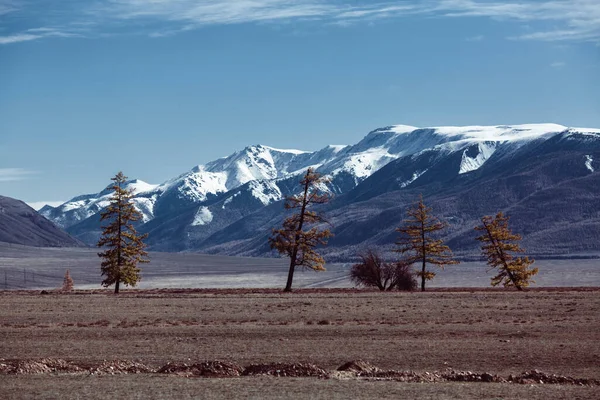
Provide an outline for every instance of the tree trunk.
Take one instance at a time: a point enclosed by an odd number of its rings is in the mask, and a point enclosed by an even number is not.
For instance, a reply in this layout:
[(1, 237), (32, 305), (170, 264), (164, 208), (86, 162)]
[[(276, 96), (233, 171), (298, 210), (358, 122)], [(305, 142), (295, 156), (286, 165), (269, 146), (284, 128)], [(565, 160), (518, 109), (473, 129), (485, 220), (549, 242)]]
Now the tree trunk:
[(424, 216), (421, 216), (421, 224), (422, 256), (423, 257), (422, 264), (422, 274), (421, 291), (425, 291), (425, 284), (426, 278), (425, 280), (426, 264), (426, 250), (425, 233), (425, 229)]
[(295, 268), (294, 259), (291, 259), (289, 268), (287, 281), (286, 285), (284, 289), (284, 292), (291, 292), (292, 290), (292, 285), (294, 272)]
[(422, 268), (422, 272), (421, 281), (422, 279), (421, 286), (421, 291), (425, 291), (425, 281), (426, 281), (425, 277), (426, 265), (425, 258), (423, 261)]
[[(288, 277), (284, 292), (291, 292), (292, 288), (293, 277), (296, 264), (297, 255), (298, 249), (298, 242), (300, 238), (300, 232), (302, 231), (304, 219), (307, 203), (307, 197), (309, 185), (308, 179), (305, 184), (303, 197), (303, 201), (300, 213), (300, 217), (297, 232), (295, 236), (294, 250), (290, 259), (290, 265), (288, 273)], [(307, 175), (308, 177), (308, 170)]]
[[(119, 294), (120, 278), (121, 267), (122, 259), (121, 251), (122, 229), (122, 212), (121, 208), (122, 204), (122, 200), (120, 191), (119, 190), (118, 207), (118, 213), (117, 217), (118, 225), (118, 232), (117, 255), (117, 267), (119, 272), (117, 275), (117, 279), (115, 285), (115, 294)], [(119, 181), (119, 189), (121, 189), (121, 184)]]

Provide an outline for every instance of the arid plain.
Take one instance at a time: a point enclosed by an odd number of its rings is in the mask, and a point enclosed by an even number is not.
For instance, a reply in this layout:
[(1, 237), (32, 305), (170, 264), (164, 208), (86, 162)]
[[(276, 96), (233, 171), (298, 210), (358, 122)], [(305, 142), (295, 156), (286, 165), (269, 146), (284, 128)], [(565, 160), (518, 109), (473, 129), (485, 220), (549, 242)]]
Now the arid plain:
[[(347, 289), (306, 289), (287, 294), (272, 289), (240, 290), (128, 290), (115, 297), (108, 291), (78, 291), (68, 294), (52, 293), (43, 295), (38, 291), (0, 291), (0, 356), (4, 371), (0, 375), (0, 398), (94, 398), (119, 397), (119, 393), (138, 398), (188, 397), (219, 398), (396, 398), (401, 395), (410, 398), (600, 398), (600, 320), (600, 292), (597, 288), (561, 289), (541, 288), (524, 292), (475, 289), (437, 289), (423, 293), (385, 293)], [(217, 360), (239, 367), (242, 376), (222, 378), (157, 373), (167, 363), (180, 366)], [(294, 363), (326, 372), (319, 377), (299, 377), (279, 376)], [(345, 363), (360, 359), (380, 373), (336, 372)], [(44, 359), (59, 359), (74, 367), (72, 371), (44, 367)], [(448, 376), (470, 376), (467, 372), (496, 382), (458, 382)], [(265, 374), (243, 374), (252, 365), (262, 365)], [(536, 369), (543, 378), (513, 379)], [(553, 383), (550, 376), (577, 378)], [(130, 374), (122, 365), (142, 366), (129, 369)], [(269, 371), (269, 364), (280, 363)]]

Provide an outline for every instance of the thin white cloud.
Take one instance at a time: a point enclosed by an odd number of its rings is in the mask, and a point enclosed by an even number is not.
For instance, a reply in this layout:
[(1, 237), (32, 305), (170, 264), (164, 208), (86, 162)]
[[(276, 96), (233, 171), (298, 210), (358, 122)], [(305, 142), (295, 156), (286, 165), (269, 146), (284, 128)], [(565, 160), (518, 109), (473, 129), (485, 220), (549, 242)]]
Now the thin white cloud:
[(419, 7), (415, 5), (405, 5), (393, 6), (379, 5), (372, 8), (358, 8), (347, 11), (338, 12), (336, 17), (341, 19), (350, 18), (383, 17), (388, 17), (400, 14), (404, 14), (417, 11), (421, 11)]
[(110, 0), (98, 2), (94, 7), (92, 11), (112, 18), (121, 19), (138, 19), (143, 18), (185, 22), (199, 25), (220, 24), (229, 24), (264, 21), (270, 21), (311, 17), (321, 17), (332, 14), (338, 7), (326, 1), (298, 0), (296, 1), (284, 0), (158, 0)]
[(4, 15), (13, 12), (17, 11), (19, 8), (18, 4), (14, 1), (10, 0), (0, 0), (0, 15)]
[(0, 44), (8, 44), (21, 42), (30, 41), (42, 38), (43, 36), (39, 35), (29, 34), (14, 34), (16, 35), (0, 36)]
[(77, 33), (71, 32), (65, 32), (52, 28), (43, 28), (37, 28), (29, 29), (22, 33), (11, 35), (4, 36), (0, 36), (0, 44), (9, 44), (36, 40), (49, 37), (78, 37), (82, 35)]
[(20, 168), (0, 168), (0, 182), (20, 181), (31, 177), (35, 172)]
[(440, 0), (435, 11), (446, 17), (485, 17), (500, 20), (512, 20), (526, 22), (538, 22), (553, 25), (551, 29), (541, 30), (516, 36), (512, 39), (551, 41), (567, 40), (582, 41), (592, 41), (600, 40), (600, 0), (580, 0), (514, 1), (451, 0)]
[(468, 37), (464, 40), (466, 41), (471, 42), (480, 42), (484, 40), (485, 38), (485, 36), (483, 35), (476, 35), (474, 36)]
[[(54, 36), (82, 36), (77, 27), (85, 26), (95, 30), (95, 37), (121, 32), (124, 27), (154, 37), (170, 36), (186, 30), (197, 29), (203, 26), (249, 23), (282, 22), (293, 20), (318, 20), (328, 25), (347, 26), (366, 21), (372, 23), (382, 19), (400, 18), (410, 15), (445, 18), (487, 18), (499, 21), (519, 22), (534, 27), (530, 32), (516, 33), (512, 39), (546, 41), (600, 41), (600, 0), (392, 0), (377, 2), (366, 0), (357, 1), (345, 0), (94, 0), (85, 2), (71, 1), (52, 2), (53, 12), (43, 14), (47, 21), (52, 14), (57, 20), (55, 25), (63, 28), (35, 28), (29, 31), (11, 32), (0, 38), (0, 44), (6, 44), (39, 39)], [(17, 4), (15, 0), (0, 0), (0, 14), (31, 11), (36, 5), (36, 0)]]
[(561, 61), (557, 61), (552, 63), (549, 65), (553, 68), (559, 69), (563, 68), (566, 64), (566, 63)]
[(28, 205), (37, 211), (44, 207), (44, 206), (48, 205), (52, 207), (56, 207), (61, 205), (65, 203), (64, 201), (40, 201), (36, 202), (27, 202)]
[(516, 37), (516, 39), (527, 40), (550, 41), (600, 41), (600, 28), (596, 28), (594, 29), (568, 29), (547, 31), (543, 31), (526, 34)]

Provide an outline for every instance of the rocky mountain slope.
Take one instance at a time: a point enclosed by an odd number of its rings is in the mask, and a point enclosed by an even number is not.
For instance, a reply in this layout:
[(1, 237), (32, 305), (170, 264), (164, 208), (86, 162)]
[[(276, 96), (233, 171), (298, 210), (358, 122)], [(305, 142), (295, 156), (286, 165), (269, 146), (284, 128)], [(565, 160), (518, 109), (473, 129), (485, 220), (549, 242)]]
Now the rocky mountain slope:
[[(145, 216), (140, 230), (150, 233), (148, 242), (154, 250), (173, 251), (187, 250), (240, 255), (269, 255), (266, 239), (272, 227), (278, 225), (283, 217), (282, 197), (297, 190), (299, 175), (310, 165), (330, 178), (329, 190), (336, 195), (335, 200), (324, 208), (332, 221), (335, 235), (325, 252), (333, 259), (349, 259), (361, 248), (378, 245), (389, 248), (395, 239), (394, 229), (402, 220), (406, 208), (421, 192), (437, 212), (452, 224), (447, 237), (460, 255), (472, 255), (477, 251), (472, 229), (481, 215), (504, 211), (513, 216), (514, 228), (525, 235), (525, 243), (534, 252), (542, 254), (600, 251), (598, 216), (600, 212), (600, 178), (598, 174), (600, 155), (600, 130), (567, 127), (552, 124), (419, 128), (405, 126), (393, 126), (374, 130), (357, 144), (348, 146), (330, 146), (315, 152), (282, 150), (256, 145), (194, 169), (160, 185), (151, 185), (135, 180), (129, 183), (136, 192), (136, 205)], [(89, 243), (96, 241), (100, 232), (97, 212), (105, 206), (110, 192), (105, 190), (97, 194), (80, 196), (56, 208), (46, 207), (40, 211), (75, 236)]]

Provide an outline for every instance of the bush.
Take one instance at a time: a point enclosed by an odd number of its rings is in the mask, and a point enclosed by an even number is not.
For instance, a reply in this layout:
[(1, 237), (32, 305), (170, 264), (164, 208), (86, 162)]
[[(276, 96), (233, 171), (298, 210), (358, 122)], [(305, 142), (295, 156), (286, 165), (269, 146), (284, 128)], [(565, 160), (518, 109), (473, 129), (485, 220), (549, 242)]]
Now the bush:
[(418, 286), (413, 272), (407, 264), (400, 262), (391, 263), (385, 262), (377, 252), (370, 249), (358, 255), (362, 261), (352, 266), (350, 273), (350, 278), (357, 286), (376, 287), (382, 291), (389, 291), (394, 289), (403, 290), (413, 290)]
[(395, 288), (399, 290), (406, 291), (411, 291), (417, 289), (418, 285), (414, 272), (408, 264), (402, 263), (398, 262), (400, 263), (396, 263), (396, 269), (395, 273), (396, 279), (395, 284), (396, 282)]

